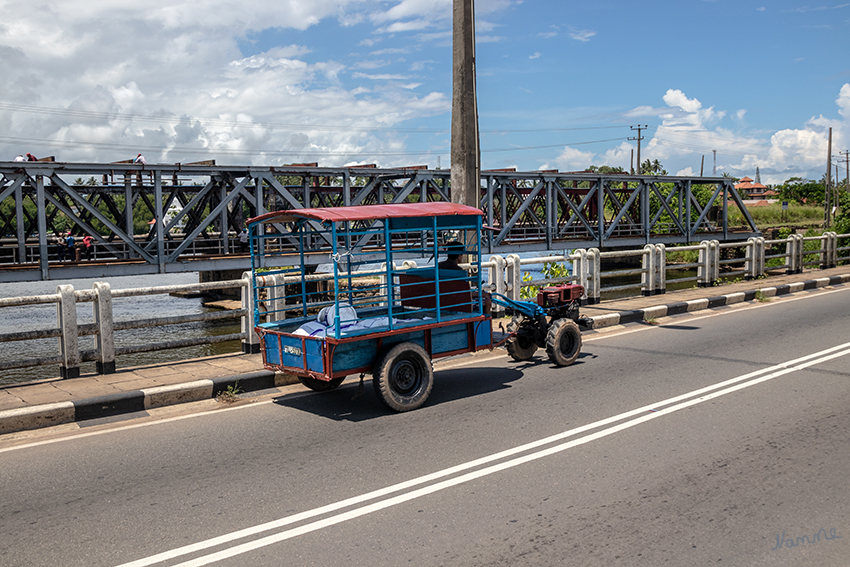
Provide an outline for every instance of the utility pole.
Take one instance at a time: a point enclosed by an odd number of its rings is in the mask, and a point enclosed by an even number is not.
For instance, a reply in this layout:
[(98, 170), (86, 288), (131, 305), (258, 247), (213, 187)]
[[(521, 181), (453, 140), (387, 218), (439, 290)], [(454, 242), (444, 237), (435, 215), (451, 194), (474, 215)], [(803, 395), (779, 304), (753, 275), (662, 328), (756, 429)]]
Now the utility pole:
[(830, 228), (830, 211), (831, 205), (830, 200), (831, 170), (832, 148), (832, 129), (830, 126), (828, 138), (827, 165), (825, 183), (825, 207), (824, 228)]
[(474, 19), (474, 9), (473, 0), (453, 0), (453, 81), (451, 147), (451, 198), (452, 202), (479, 208), (480, 190), (480, 156), (478, 134), (478, 118), (476, 94), (476, 85)]
[(640, 125), (630, 127), (632, 131), (636, 130), (639, 134), (635, 137), (629, 137), (628, 140), (631, 141), (637, 141), (637, 174), (640, 175), (641, 173), (640, 169), (641, 167), (641, 141), (645, 138), (641, 135), (641, 131), (648, 128), (648, 125)]
[(850, 151), (846, 150), (843, 152), (839, 152), (839, 154), (844, 156), (845, 166), (846, 170), (845, 177), (845, 192), (850, 190)]
[(704, 160), (705, 156), (703, 155), (702, 154), (701, 158), (700, 177), (703, 177), (704, 165)]
[(713, 154), (713, 171), (712, 176), (715, 177), (717, 176), (717, 162), (716, 160), (717, 150), (712, 150)]

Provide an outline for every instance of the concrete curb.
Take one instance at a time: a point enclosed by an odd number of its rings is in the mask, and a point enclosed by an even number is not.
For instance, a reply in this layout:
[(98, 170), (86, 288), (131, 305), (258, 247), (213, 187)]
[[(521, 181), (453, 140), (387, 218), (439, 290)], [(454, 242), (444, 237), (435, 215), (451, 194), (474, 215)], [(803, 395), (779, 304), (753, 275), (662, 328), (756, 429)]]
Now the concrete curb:
[(172, 385), (154, 387), (79, 400), (40, 405), (10, 410), (0, 411), (0, 434), (34, 429), (142, 411), (149, 409), (188, 402), (214, 398), (220, 393), (231, 387), (237, 387), (243, 392), (247, 392), (268, 389), (291, 382), (270, 371), (259, 371), (249, 373)]
[(607, 314), (589, 318), (591, 322), (588, 328), (592, 330), (667, 316), (730, 305), (737, 303), (753, 301), (760, 295), (764, 297), (773, 297), (827, 286), (844, 284), (850, 282), (850, 274), (791, 283), (778, 286), (761, 288), (743, 292), (739, 292), (707, 298), (651, 307), (646, 309)]

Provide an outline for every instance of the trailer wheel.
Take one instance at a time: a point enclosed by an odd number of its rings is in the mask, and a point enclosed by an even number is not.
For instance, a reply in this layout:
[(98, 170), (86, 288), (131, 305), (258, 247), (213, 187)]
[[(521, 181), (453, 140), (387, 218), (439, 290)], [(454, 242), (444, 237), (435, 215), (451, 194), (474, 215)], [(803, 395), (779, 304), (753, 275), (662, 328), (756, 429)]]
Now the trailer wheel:
[(530, 359), (535, 353), (538, 348), (530, 332), (524, 332), (523, 325), (524, 317), (520, 316), (514, 316), (506, 329), (510, 332), (518, 332), (515, 336), (509, 339), (505, 344), (506, 349), (509, 355), (516, 361), (524, 361)]
[(550, 325), (546, 340), (546, 349), (549, 359), (555, 364), (559, 366), (567, 366), (572, 364), (577, 358), (580, 352), (582, 342), (581, 333), (576, 323), (569, 319), (562, 318), (555, 321)]
[(421, 406), (430, 394), (433, 384), (433, 372), (430, 357), (424, 349), (416, 343), (407, 342), (395, 345), (380, 357), (373, 370), (373, 387), (380, 400), (391, 409), (401, 412), (415, 409)]
[(298, 379), (302, 384), (312, 390), (319, 392), (334, 390), (341, 385), (345, 378), (344, 376), (342, 377), (335, 378), (329, 381), (325, 381), (310, 377), (303, 377), (299, 376)]

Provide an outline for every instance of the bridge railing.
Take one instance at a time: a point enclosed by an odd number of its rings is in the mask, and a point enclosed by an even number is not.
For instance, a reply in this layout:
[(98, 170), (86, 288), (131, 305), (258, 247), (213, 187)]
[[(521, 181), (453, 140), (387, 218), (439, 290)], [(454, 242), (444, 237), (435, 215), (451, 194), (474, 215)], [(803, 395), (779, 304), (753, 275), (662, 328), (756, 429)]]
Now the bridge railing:
[[(4, 307), (56, 305), (56, 327), (35, 330), (0, 333), (0, 344), (58, 338), (58, 354), (0, 361), (0, 370), (59, 364), (61, 377), (79, 377), (81, 362), (95, 362), (97, 373), (108, 374), (116, 371), (116, 358), (125, 355), (241, 340), (242, 353), (259, 352), (259, 341), (253, 330), (254, 311), (251, 274), (246, 272), (240, 280), (182, 285), (113, 290), (108, 283), (98, 282), (90, 289), (76, 290), (70, 285), (59, 285), (55, 294), (0, 299), (0, 316)], [(721, 251), (735, 246), (712, 241), (672, 248), (661, 244), (650, 244), (636, 250), (602, 252), (593, 248), (568, 251), (530, 259), (511, 254), (506, 257), (495, 255), (480, 264), (485, 273), (485, 289), (521, 301), (524, 289), (564, 282), (577, 282), (585, 287), (587, 304), (600, 303), (604, 294), (634, 291), (644, 295), (664, 294), (670, 285), (693, 282), (702, 287), (716, 285), (722, 277), (752, 279), (783, 273), (800, 273), (809, 267), (830, 268), (850, 261), (850, 246), (838, 246), (850, 240), (850, 235), (828, 232), (819, 237), (790, 236), (780, 240), (750, 239), (737, 247), (743, 249), (743, 257), (723, 259)], [(144, 319), (114, 320), (112, 299), (190, 292), (202, 293), (241, 287), (241, 307), (213, 312)], [(129, 330), (227, 319), (240, 320), (240, 331), (236, 333), (116, 346), (116, 334)], [(274, 302), (285, 302), (285, 280), (281, 280), (268, 287), (271, 291), (261, 300), (270, 302), (269, 314), (275, 312)], [(533, 279), (524, 275), (541, 271), (546, 263), (569, 264), (570, 269), (554, 277)], [(78, 304), (92, 303), (93, 323), (80, 323), (77, 316)], [(667, 262), (671, 252), (697, 252), (698, 262)], [(603, 269), (603, 265), (618, 260), (639, 258), (640, 265), (623, 269)], [(85, 336), (94, 336), (94, 349), (81, 350), (79, 338)], [(668, 272), (684, 270), (697, 271), (691, 276), (668, 278)], [(318, 282), (333, 279), (332, 274), (316, 274), (307, 277)], [(397, 269), (416, 268), (415, 262), (408, 261)], [(765, 253), (777, 247), (785, 252)], [(623, 284), (622, 278), (634, 280)]]
[[(113, 315), (112, 303), (114, 298), (128, 298), (152, 295), (193, 292), (207, 292), (249, 285), (250, 280), (238, 280), (182, 285), (111, 290), (109, 283), (96, 282), (90, 290), (76, 290), (70, 285), (59, 285), (55, 294), (0, 299), (0, 308), (56, 304), (57, 314), (56, 327), (0, 334), (0, 343), (59, 338), (59, 351), (57, 355), (0, 361), (0, 370), (59, 364), (62, 378), (71, 378), (80, 376), (80, 365), (84, 362), (95, 362), (98, 374), (115, 373), (117, 356), (247, 339), (245, 325), (239, 333), (187, 338), (180, 338), (152, 343), (140, 343), (116, 346), (116, 333), (128, 330), (168, 326), (195, 322), (245, 318), (249, 313), (243, 308), (193, 314), (143, 319), (136, 318), (116, 321)], [(94, 323), (79, 323), (77, 314), (78, 304), (92, 303)], [(93, 336), (95, 349), (81, 350), (79, 338), (83, 336)]]
[[(509, 266), (505, 273), (507, 295), (516, 301), (522, 298), (524, 288), (535, 288), (560, 281), (571, 281), (585, 285), (587, 304), (600, 303), (603, 294), (633, 290), (645, 296), (663, 294), (670, 285), (694, 282), (700, 287), (716, 286), (722, 279), (728, 281), (740, 278), (748, 280), (784, 273), (789, 274), (800, 273), (806, 268), (831, 268), (850, 261), (850, 246), (839, 246), (839, 241), (848, 242), (850, 235), (827, 232), (820, 236), (809, 237), (793, 234), (784, 239), (766, 240), (758, 236), (743, 243), (721, 243), (715, 240), (704, 241), (697, 245), (668, 247), (663, 244), (649, 244), (640, 250), (600, 252), (596, 249), (577, 250), (559, 255), (521, 259), (515, 255), (509, 255), (506, 261)], [(557, 280), (525, 277), (533, 272), (541, 272), (547, 263), (571, 263), (571, 275)], [(602, 263), (640, 257), (640, 267), (602, 271)], [(680, 254), (684, 252), (698, 252), (698, 262), (668, 262), (670, 253)], [(668, 271), (679, 272), (696, 269), (696, 275), (668, 278)], [(739, 251), (744, 255), (730, 258), (723, 258), (723, 250)], [(628, 278), (631, 282), (602, 285), (601, 281)], [(522, 271), (522, 266), (539, 268), (526, 272)], [(783, 251), (767, 254), (777, 247)], [(499, 261), (495, 255), (490, 262)]]

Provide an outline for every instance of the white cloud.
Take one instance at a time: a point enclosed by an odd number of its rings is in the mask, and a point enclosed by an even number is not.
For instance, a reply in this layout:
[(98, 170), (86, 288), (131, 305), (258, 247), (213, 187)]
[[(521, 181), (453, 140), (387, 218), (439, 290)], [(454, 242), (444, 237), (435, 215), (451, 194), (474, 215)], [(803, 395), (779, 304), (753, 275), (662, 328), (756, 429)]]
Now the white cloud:
[(552, 38), (558, 36), (560, 31), (560, 27), (553, 25), (549, 27), (549, 31), (543, 32), (538, 33), (537, 36), (546, 39)]
[[(328, 17), (347, 27), (372, 18), (376, 3), (369, 0), (255, 0), (249, 8), (226, 0), (203, 0), (193, 3), (153, 0), (142, 3), (125, 0), (33, 0), (27, 3), (3, 2), (3, 20), (0, 24), (0, 74), (3, 78), (2, 102), (16, 106), (15, 111), (0, 109), (0, 135), (53, 141), (43, 148), (63, 160), (112, 161), (143, 147), (150, 161), (177, 161), (183, 148), (208, 148), (208, 155), (194, 153), (190, 158), (217, 157), (222, 161), (275, 163), (299, 161), (298, 152), (328, 152), (327, 164), (344, 162), (346, 152), (382, 152), (403, 150), (405, 142), (392, 132), (369, 131), (373, 126), (390, 127), (402, 121), (448, 113), (451, 93), (434, 92), (412, 93), (423, 85), (395, 72), (372, 74), (362, 72), (394, 64), (380, 59), (356, 61), (342, 53), (342, 60), (319, 60), (310, 45), (285, 44), (256, 49), (265, 31), (304, 30)], [(414, 21), (451, 22), (439, 11), (451, 6), (451, 1), (395, 2), (399, 10), (387, 10), (380, 25), (416, 28)], [(292, 156), (260, 155), (259, 150), (292, 151)], [(371, 47), (387, 36), (364, 38), (359, 44)], [(372, 81), (400, 81), (373, 91)], [(403, 53), (412, 47), (388, 47), (382, 53)], [(423, 69), (430, 61), (414, 63), (412, 69)], [(398, 19), (406, 7), (410, 17)], [(228, 156), (227, 151), (245, 152)], [(241, 48), (254, 50), (244, 55)]]
[(593, 152), (584, 151), (569, 147), (565, 147), (561, 154), (556, 157), (554, 161), (560, 171), (581, 171), (593, 164), (595, 156)]
[(541, 55), (539, 52), (535, 52), (534, 54), (528, 56), (529, 59), (537, 59), (541, 57)]
[(575, 40), (585, 42), (590, 41), (590, 38), (596, 35), (596, 31), (591, 30), (571, 29), (569, 32), (570, 37)]
[[(662, 122), (648, 138), (642, 158), (657, 159), (666, 165), (670, 162), (673, 170), (686, 171), (684, 161), (695, 160), (704, 154), (710, 161), (713, 149), (718, 151), (718, 170), (740, 176), (753, 175), (756, 167), (760, 169), (763, 183), (779, 183), (793, 176), (820, 178), (825, 167), (828, 129), (833, 128), (833, 147), (842, 147), (850, 142), (850, 83), (841, 87), (836, 103), (840, 119), (821, 116), (811, 118), (801, 128), (788, 128), (777, 131), (766, 138), (738, 133), (720, 126), (726, 113), (710, 107), (706, 109), (698, 99), (687, 97), (681, 90), (669, 89), (663, 98), (667, 108), (642, 107), (626, 113), (632, 116), (658, 116)], [(739, 125), (747, 112), (744, 108), (732, 114)]]

